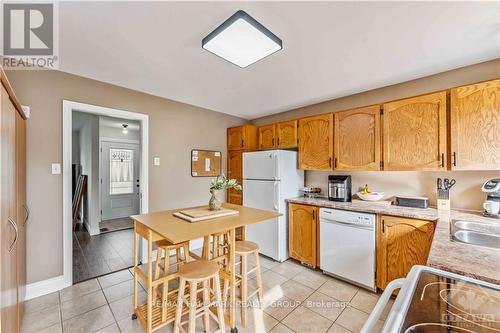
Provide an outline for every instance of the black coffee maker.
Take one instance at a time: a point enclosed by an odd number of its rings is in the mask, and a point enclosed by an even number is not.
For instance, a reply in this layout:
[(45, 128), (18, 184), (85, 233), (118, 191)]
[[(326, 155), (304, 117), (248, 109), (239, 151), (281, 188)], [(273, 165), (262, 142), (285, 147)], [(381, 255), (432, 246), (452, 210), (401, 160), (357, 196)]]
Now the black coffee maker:
[(329, 175), (328, 178), (328, 198), (330, 201), (351, 202), (351, 176), (347, 175)]

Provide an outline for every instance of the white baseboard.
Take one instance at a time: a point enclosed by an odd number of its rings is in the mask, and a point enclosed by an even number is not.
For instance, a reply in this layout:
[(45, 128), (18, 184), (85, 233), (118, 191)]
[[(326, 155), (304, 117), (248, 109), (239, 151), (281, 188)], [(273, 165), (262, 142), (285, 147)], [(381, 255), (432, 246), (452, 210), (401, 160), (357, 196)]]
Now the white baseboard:
[[(64, 274), (56, 277), (44, 280), (29, 284), (26, 287), (26, 293), (25, 300), (29, 300), (34, 298), (52, 293), (63, 289), (71, 285), (69, 282), (64, 280)], [(190, 250), (198, 249), (202, 247), (203, 242), (203, 238), (201, 238), (190, 241)], [(156, 249), (153, 253), (153, 258), (156, 258)], [(147, 262), (147, 258), (142, 259), (146, 259), (143, 263)]]
[(68, 282), (64, 281), (64, 277), (65, 276), (61, 275), (56, 277), (44, 280), (29, 284), (26, 287), (26, 293), (25, 300), (29, 300), (34, 298), (52, 293), (63, 289), (69, 286)]
[(91, 225), (85, 217), (83, 223), (85, 228), (85, 230), (86, 228), (91, 237), (92, 236), (101, 234), (100, 233), (100, 229), (99, 228), (95, 228), (91, 227)]

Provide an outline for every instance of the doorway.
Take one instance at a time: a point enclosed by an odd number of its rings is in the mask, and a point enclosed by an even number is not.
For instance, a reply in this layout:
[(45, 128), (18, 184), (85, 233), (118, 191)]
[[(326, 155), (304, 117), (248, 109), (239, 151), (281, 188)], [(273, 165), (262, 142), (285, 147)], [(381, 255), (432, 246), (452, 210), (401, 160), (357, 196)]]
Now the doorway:
[(73, 282), (78, 282), (132, 267), (134, 263), (133, 252), (133, 222), (129, 217), (140, 212), (140, 126), (139, 122), (121, 118), (90, 114), (80, 111), (73, 112), (72, 133), (73, 142), (72, 146), (73, 214)]
[[(63, 101), (63, 119), (64, 147), (63, 162), (64, 226), (64, 284), (69, 285), (131, 267), (134, 263), (133, 252), (133, 222), (128, 216), (147, 212), (148, 197), (147, 188), (148, 116), (141, 114), (73, 102)], [(87, 180), (80, 185), (77, 180), (83, 178)], [(139, 249), (146, 245), (139, 242)], [(69, 144), (65, 139), (70, 136)]]
[(101, 144), (101, 169), (101, 213), (100, 232), (110, 232), (134, 227), (129, 217), (139, 213), (140, 191), (139, 168), (139, 144), (103, 141)]

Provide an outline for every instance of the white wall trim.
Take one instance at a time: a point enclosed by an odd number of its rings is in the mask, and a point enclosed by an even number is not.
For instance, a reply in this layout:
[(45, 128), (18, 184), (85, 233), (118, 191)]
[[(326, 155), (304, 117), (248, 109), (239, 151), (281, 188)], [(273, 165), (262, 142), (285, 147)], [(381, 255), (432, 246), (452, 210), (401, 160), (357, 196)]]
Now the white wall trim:
[(91, 236), (97, 235), (100, 234), (100, 229), (92, 228), (92, 227), (88, 220), (84, 216), (84, 220), (83, 223), (86, 230), (87, 228), (87, 230)]
[(52, 293), (60, 290), (68, 286), (65, 282), (64, 276), (61, 275), (56, 277), (41, 281), (33, 283), (27, 285), (26, 288), (25, 300), (29, 300), (34, 298)]
[[(93, 114), (140, 121), (141, 125), (141, 168), (140, 173), (141, 193), (141, 214), (149, 212), (149, 120), (149, 116), (145, 114), (120, 110), (99, 106), (71, 101), (63, 100), (63, 197), (63, 281), (59, 286), (59, 290), (72, 284), (72, 207), (71, 166), (72, 162), (71, 158), (72, 148), (72, 112), (76, 111)], [(142, 241), (142, 256), (143, 262), (147, 261), (146, 254), (147, 243)], [(52, 279), (34, 283), (43, 285), (48, 284), (52, 286)]]

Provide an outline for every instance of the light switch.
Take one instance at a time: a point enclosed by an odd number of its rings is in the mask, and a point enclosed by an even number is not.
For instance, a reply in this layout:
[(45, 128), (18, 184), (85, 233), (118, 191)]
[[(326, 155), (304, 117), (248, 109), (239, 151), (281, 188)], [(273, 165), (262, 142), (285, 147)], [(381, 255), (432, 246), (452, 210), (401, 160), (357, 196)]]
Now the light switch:
[(155, 166), (159, 166), (160, 164), (160, 157), (154, 157), (154, 164)]
[(61, 174), (61, 164), (59, 163), (52, 163), (52, 174)]

